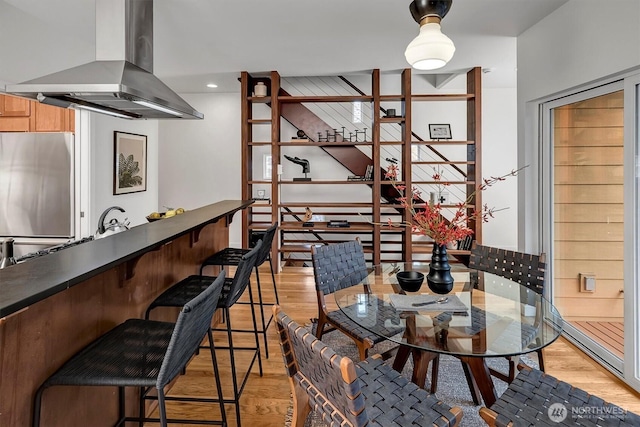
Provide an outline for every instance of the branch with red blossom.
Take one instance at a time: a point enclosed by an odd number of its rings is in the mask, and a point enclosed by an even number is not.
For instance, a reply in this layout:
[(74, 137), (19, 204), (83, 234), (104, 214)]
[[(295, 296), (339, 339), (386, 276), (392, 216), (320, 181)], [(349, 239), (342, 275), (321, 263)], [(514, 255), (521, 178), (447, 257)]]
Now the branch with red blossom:
[[(416, 201), (421, 199), (421, 194), (418, 188), (412, 187), (410, 198), (406, 194), (406, 185), (397, 184), (398, 168), (395, 164), (391, 164), (385, 174), (386, 179), (390, 180), (393, 186), (400, 195), (397, 199), (401, 206), (409, 211), (411, 218), (411, 222), (395, 222), (390, 219), (385, 224), (391, 228), (404, 227), (410, 227), (413, 234), (428, 236), (439, 245), (445, 245), (451, 242), (462, 240), (475, 232), (467, 225), (472, 221), (488, 222), (496, 213), (507, 208), (497, 209), (484, 204), (479, 211), (468, 206), (473, 200), (478, 191), (482, 191), (512, 176), (516, 176), (524, 167), (500, 176), (485, 178), (467, 198), (466, 200), (455, 205), (453, 217), (449, 219), (442, 215), (442, 206), (440, 202), (434, 204), (428, 203), (416, 208)], [(435, 181), (441, 181), (443, 176), (436, 170), (432, 176)]]

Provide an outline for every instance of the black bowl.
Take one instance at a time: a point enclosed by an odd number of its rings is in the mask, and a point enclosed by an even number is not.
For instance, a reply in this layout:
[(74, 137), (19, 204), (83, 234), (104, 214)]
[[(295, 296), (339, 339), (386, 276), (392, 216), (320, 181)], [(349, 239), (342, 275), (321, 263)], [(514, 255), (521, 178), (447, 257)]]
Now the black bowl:
[(423, 282), (424, 278), (424, 274), (416, 271), (403, 271), (396, 274), (397, 280), (400, 286), (404, 291), (411, 292), (417, 292), (420, 288)]

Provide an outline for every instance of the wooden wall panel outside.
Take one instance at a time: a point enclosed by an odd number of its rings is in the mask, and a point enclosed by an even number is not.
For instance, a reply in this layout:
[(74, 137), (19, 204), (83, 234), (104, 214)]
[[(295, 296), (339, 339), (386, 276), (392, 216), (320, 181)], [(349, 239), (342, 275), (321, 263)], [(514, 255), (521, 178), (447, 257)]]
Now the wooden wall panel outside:
[[(554, 213), (554, 289), (555, 303), (566, 318), (616, 319), (621, 320), (623, 315), (623, 295), (619, 291), (623, 286), (623, 211), (624, 207), (623, 180), (623, 92), (617, 92), (554, 109)], [(580, 273), (596, 274), (596, 293), (581, 292), (579, 277)]]
[[(0, 424), (4, 427), (21, 427), (30, 425), (34, 392), (41, 383), (71, 356), (91, 341), (128, 318), (142, 318), (148, 305), (160, 292), (188, 275), (197, 274), (201, 263), (206, 257), (228, 245), (228, 229), (223, 219), (203, 228), (199, 241), (192, 246), (190, 234), (184, 235), (141, 257), (130, 280), (126, 280), (124, 266), (116, 267), (29, 307), (25, 310), (0, 320), (0, 379)], [(117, 417), (117, 389), (108, 387), (55, 387), (44, 394), (41, 425), (48, 427), (82, 425), (96, 427), (113, 425)], [(178, 311), (158, 310), (152, 314), (159, 320), (175, 321)], [(137, 412), (136, 393), (128, 391), (127, 413), (133, 415)]]
[(622, 127), (608, 128), (581, 128), (567, 127), (565, 128), (558, 128), (554, 129), (554, 144), (556, 148), (565, 146), (588, 147), (611, 147), (624, 138)]
[[(624, 233), (624, 224), (621, 222), (610, 222), (603, 224), (598, 224), (596, 221), (592, 222), (573, 222), (560, 224), (557, 220), (554, 226), (556, 235), (563, 233), (573, 241), (584, 241), (586, 242), (597, 241), (623, 242)], [(586, 208), (592, 210), (597, 209), (594, 205)]]
[(624, 218), (623, 204), (612, 204), (607, 206), (607, 209), (598, 209), (593, 205), (565, 204), (556, 204), (554, 207), (554, 214), (556, 223), (599, 223), (598, 226), (603, 226), (603, 224), (616, 223), (622, 223)]

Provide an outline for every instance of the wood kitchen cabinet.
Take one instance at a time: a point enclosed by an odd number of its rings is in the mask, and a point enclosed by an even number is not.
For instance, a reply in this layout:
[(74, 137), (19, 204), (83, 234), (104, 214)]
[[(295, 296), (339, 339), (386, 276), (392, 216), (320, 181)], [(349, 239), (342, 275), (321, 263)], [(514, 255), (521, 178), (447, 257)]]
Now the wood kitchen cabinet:
[(23, 98), (6, 95), (0, 95), (0, 132), (75, 132), (75, 111), (72, 109), (65, 109), (47, 105)]
[(0, 95), (0, 116), (5, 117), (26, 117), (30, 116), (31, 112), (31, 101), (27, 99), (12, 96)]

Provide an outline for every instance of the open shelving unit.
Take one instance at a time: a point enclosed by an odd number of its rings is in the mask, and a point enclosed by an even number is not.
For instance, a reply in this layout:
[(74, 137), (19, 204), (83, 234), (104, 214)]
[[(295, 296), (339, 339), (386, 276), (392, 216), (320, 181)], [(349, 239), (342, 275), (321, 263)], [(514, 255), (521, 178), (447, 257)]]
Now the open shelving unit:
[[(256, 188), (268, 189), (268, 200), (261, 200), (242, 212), (243, 241), (249, 244), (274, 221), (280, 223), (272, 254), (279, 267), (294, 254), (301, 255), (301, 259), (310, 259), (310, 246), (361, 238), (369, 262), (376, 264), (384, 261), (427, 259), (432, 247), (432, 242), (414, 238), (409, 228), (390, 228), (383, 225), (389, 217), (396, 221), (410, 221), (409, 214), (396, 202), (391, 194), (393, 189), (384, 178), (385, 161), (383, 152), (390, 150), (398, 154), (402, 183), (409, 188), (415, 185), (426, 189), (445, 182), (462, 189), (465, 197), (474, 193), (476, 183), (481, 181), (481, 68), (475, 67), (467, 73), (466, 93), (444, 94), (416, 94), (412, 92), (411, 69), (404, 69), (400, 76), (400, 94), (381, 94), (380, 70), (373, 70), (370, 76), (371, 86), (368, 94), (344, 95), (290, 95), (281, 85), (281, 77), (277, 71), (255, 76), (245, 72), (241, 72), (242, 146), (242, 199), (256, 198)], [(466, 140), (424, 140), (412, 130), (413, 121), (424, 122), (425, 117), (413, 118), (414, 106), (422, 102), (466, 102)], [(326, 177), (305, 181), (282, 178), (278, 172), (287, 149), (297, 149), (324, 150), (354, 175), (363, 176), (368, 165), (372, 165), (373, 175), (367, 180), (349, 180)], [(327, 104), (352, 102), (369, 103), (371, 121), (364, 141), (345, 137), (344, 126), (341, 135), (336, 132), (336, 128), (310, 110), (309, 106), (318, 103)], [(366, 193), (365, 201), (346, 202), (339, 197), (328, 197), (324, 200), (291, 200), (286, 196), (288, 191), (309, 187), (309, 192), (320, 192), (320, 186), (332, 186), (330, 193), (335, 195), (359, 185)], [(283, 141), (282, 128), (283, 120), (311, 135), (327, 133), (327, 142), (310, 136), (307, 141)], [(424, 168), (449, 168), (458, 178), (436, 182), (431, 177), (419, 176), (413, 171)], [(271, 177), (257, 176), (253, 172), (261, 154), (271, 156)], [(457, 147), (466, 154), (451, 159), (437, 151), (440, 146)], [(383, 140), (381, 133), (384, 126), (400, 127), (400, 136), (391, 140)], [(267, 85), (268, 91), (265, 97), (252, 96), (251, 90), (259, 80)], [(384, 103), (400, 104), (400, 116), (385, 117)], [(303, 226), (302, 220), (308, 207), (323, 220), (313, 219), (313, 226)], [(332, 219), (349, 220), (350, 228), (331, 228), (326, 225)], [(467, 205), (469, 209), (481, 209), (481, 194), (477, 192)], [(470, 223), (475, 240), (482, 241), (481, 224)], [(436, 153), (429, 159), (415, 158), (415, 149)], [(452, 256), (465, 256), (469, 251), (449, 250)], [(455, 209), (456, 203), (451, 202), (442, 207)], [(328, 141), (332, 129), (334, 141)]]

